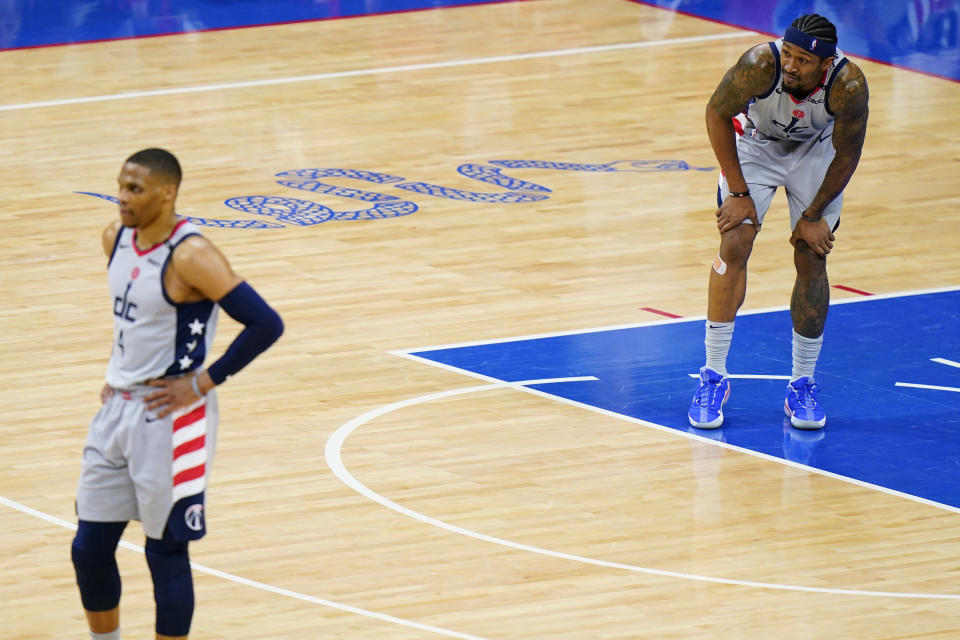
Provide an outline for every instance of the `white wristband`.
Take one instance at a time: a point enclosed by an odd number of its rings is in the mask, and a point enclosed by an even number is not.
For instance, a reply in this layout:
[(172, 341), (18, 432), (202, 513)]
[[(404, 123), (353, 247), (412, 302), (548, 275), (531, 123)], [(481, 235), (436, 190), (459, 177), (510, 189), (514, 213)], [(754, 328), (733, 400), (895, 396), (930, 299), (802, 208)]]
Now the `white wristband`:
[(201, 398), (205, 395), (200, 391), (198, 383), (198, 376), (196, 375), (191, 378), (191, 384), (193, 392), (199, 397)]

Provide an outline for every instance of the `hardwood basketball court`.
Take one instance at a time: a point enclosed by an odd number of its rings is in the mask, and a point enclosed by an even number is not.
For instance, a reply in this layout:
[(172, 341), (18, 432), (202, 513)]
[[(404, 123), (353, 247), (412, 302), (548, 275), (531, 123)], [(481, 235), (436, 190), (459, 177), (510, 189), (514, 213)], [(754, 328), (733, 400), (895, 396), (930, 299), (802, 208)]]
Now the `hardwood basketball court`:
[[(712, 216), (718, 170), (703, 127), (703, 108), (721, 75), (745, 49), (769, 36), (624, 0), (531, 0), (0, 52), (4, 194), (0, 249), (0, 395), (3, 441), (0, 477), (0, 632), (7, 638), (82, 638), (87, 634), (69, 556), (75, 487), (87, 424), (96, 411), (112, 334), (100, 233), (117, 208), (94, 194), (113, 195), (122, 159), (144, 146), (163, 146), (178, 155), (184, 170), (179, 213), (220, 222), (203, 230), (283, 316), (288, 330), (277, 345), (220, 389), (222, 422), (208, 506), (210, 533), (191, 547), (198, 601), (191, 638), (591, 639), (610, 638), (695, 639), (952, 638), (960, 626), (958, 509), (899, 496), (690, 434), (650, 427), (506, 385), (495, 385), (391, 353), (420, 348), (704, 315), (708, 269), (719, 243)], [(853, 56), (871, 84), (871, 115), (864, 157), (849, 187), (830, 269), (834, 300), (957, 286), (960, 269), (957, 180), (958, 82)], [(753, 253), (745, 311), (787, 305), (794, 275), (784, 196), (778, 195)], [(152, 587), (142, 554), (127, 546), (117, 551), (123, 582), (123, 637), (153, 637)], [(238, 328), (222, 313), (218, 354)], [(671, 400), (681, 416), (693, 391), (693, 381)], [(141, 526), (132, 522), (123, 539), (142, 546)], [(502, 177), (542, 187), (503, 188)], [(824, 345), (856, 337), (833, 335), (828, 321)], [(944, 349), (958, 348), (955, 334), (942, 336)]]

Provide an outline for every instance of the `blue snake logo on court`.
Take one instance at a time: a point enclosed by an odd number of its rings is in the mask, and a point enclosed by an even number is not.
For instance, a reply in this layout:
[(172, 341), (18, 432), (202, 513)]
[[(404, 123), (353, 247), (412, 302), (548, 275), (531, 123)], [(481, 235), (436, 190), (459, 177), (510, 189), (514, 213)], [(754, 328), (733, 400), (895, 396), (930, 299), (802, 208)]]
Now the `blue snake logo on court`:
[[(316, 168), (281, 171), (275, 175), (277, 184), (308, 193), (339, 197), (369, 203), (366, 208), (338, 211), (313, 200), (283, 196), (251, 195), (228, 198), (224, 203), (230, 209), (269, 218), (223, 219), (185, 216), (187, 220), (199, 226), (226, 228), (260, 229), (311, 226), (330, 221), (351, 221), (380, 220), (410, 215), (418, 211), (420, 207), (410, 199), (414, 195), (480, 203), (530, 203), (548, 199), (553, 190), (545, 186), (505, 175), (504, 169), (534, 169), (567, 172), (617, 173), (631, 172), (640, 173), (674, 171), (712, 171), (714, 167), (695, 167), (682, 160), (625, 160), (599, 164), (590, 164), (528, 160), (493, 160), (483, 164), (466, 163), (456, 167), (460, 175), (492, 186), (500, 190), (472, 191), (418, 181), (409, 181), (400, 176), (372, 171), (338, 168)], [(346, 179), (403, 190), (402, 196), (355, 188), (342, 187), (322, 181), (329, 179)], [(80, 194), (117, 202), (117, 197), (89, 191), (75, 191)]]

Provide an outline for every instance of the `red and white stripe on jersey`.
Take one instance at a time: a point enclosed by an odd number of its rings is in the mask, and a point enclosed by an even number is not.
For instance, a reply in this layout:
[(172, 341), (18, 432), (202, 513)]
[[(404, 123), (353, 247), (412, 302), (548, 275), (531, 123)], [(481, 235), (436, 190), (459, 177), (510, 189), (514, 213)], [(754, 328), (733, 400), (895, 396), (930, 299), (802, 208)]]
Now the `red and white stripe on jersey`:
[(175, 503), (182, 498), (201, 493), (205, 488), (207, 455), (206, 442), (207, 425), (205, 403), (202, 401), (175, 415), (173, 422), (173, 464), (172, 468), (173, 482), (173, 502)]
[(744, 136), (744, 127), (747, 120), (746, 112), (741, 112), (732, 118), (732, 122), (737, 136)]

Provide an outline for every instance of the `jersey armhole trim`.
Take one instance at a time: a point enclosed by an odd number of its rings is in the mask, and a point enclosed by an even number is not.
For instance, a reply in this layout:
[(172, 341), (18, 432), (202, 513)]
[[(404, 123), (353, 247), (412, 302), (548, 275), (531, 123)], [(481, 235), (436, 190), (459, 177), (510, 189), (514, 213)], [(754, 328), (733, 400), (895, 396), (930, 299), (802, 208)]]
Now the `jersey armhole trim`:
[(779, 50), (774, 42), (767, 42), (774, 56), (775, 62), (775, 69), (774, 78), (770, 87), (764, 94), (757, 96), (758, 99), (762, 99), (771, 95), (778, 85), (779, 82), (781, 69), (780, 54)]
[(178, 239), (175, 244), (171, 244), (170, 248), (163, 265), (161, 269), (160, 277), (161, 291), (164, 298), (171, 306), (176, 307), (181, 303), (174, 302), (169, 296), (165, 284), (165, 275), (170, 264), (175, 250), (184, 240), (192, 236), (201, 236), (201, 233), (195, 232), (188, 232)]
[(121, 226), (115, 238), (110, 256), (108, 260), (108, 268), (113, 260), (115, 256), (120, 243), (121, 238), (126, 228)]
[(847, 64), (848, 60), (845, 56), (836, 65), (824, 89), (824, 107), (828, 114), (833, 117), (836, 115), (830, 107), (829, 100), (830, 91), (840, 71)]

